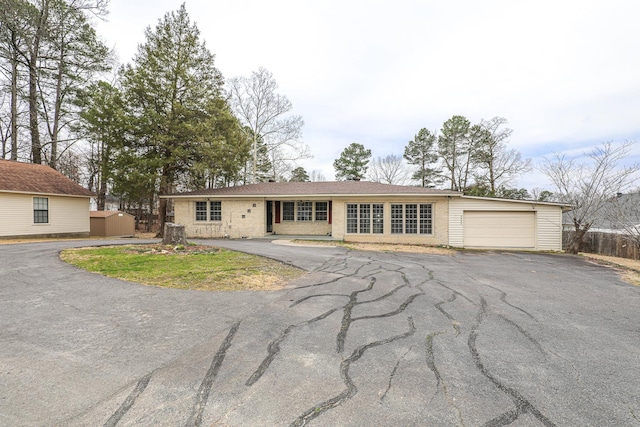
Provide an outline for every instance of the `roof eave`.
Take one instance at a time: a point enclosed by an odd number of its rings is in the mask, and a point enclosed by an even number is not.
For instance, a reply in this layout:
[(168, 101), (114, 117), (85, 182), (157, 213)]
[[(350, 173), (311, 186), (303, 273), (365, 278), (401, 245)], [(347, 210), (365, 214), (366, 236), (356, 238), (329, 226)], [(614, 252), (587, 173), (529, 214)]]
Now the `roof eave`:
[(348, 194), (336, 193), (315, 193), (313, 194), (295, 194), (291, 195), (283, 194), (230, 194), (226, 195), (206, 194), (198, 194), (194, 195), (184, 194), (162, 195), (159, 198), (167, 199), (172, 198), (185, 198), (189, 199), (200, 198), (250, 198), (288, 198), (299, 199), (303, 198), (342, 197), (429, 197), (460, 197), (462, 194), (417, 193), (352, 193)]
[(25, 195), (46, 196), (74, 197), (78, 197), (89, 198), (97, 196), (93, 193), (87, 195), (74, 194), (60, 193), (47, 193), (31, 191), (4, 190), (0, 189), (0, 193), (21, 194)]

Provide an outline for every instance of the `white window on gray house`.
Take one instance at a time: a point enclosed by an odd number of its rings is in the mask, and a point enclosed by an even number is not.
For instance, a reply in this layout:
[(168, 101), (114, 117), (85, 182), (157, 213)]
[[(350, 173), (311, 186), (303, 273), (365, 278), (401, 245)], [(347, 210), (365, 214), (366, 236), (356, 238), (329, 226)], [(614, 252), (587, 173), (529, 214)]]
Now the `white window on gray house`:
[(48, 198), (44, 197), (33, 197), (34, 219), (34, 223), (39, 224), (44, 224), (49, 223), (49, 219)]
[(221, 201), (210, 201), (210, 209), (209, 207), (210, 215), (210, 221), (221, 221), (222, 219)]
[(432, 213), (433, 209), (432, 204), (391, 204), (391, 234), (432, 234), (433, 230)]
[(312, 210), (313, 206), (312, 202), (308, 201), (298, 201), (297, 204), (297, 221), (312, 221)]
[(294, 202), (289, 202), (285, 201), (284, 203), (283, 201), (283, 212), (282, 217), (283, 221), (294, 221), (295, 219), (295, 207)]
[(315, 221), (327, 221), (328, 215), (328, 203), (326, 202), (315, 202)]
[(195, 204), (195, 220), (198, 221), (206, 221), (207, 219), (207, 202), (205, 201), (196, 201)]
[(384, 230), (384, 204), (372, 204), (365, 203), (361, 204), (347, 204), (347, 233), (371, 234), (372, 232), (376, 234), (382, 234)]

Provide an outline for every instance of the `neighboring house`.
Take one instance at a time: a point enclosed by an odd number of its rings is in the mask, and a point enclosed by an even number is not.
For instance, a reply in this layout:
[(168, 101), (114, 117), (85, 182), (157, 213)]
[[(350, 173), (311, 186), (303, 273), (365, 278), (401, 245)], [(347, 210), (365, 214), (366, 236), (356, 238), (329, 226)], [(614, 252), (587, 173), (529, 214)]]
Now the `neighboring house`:
[(628, 234), (633, 233), (637, 235), (640, 233), (640, 193), (632, 193), (628, 194), (620, 194), (608, 201), (601, 211), (601, 213), (595, 220), (591, 231), (607, 232), (611, 233)]
[(89, 235), (90, 227), (89, 213), (90, 199), (94, 194), (48, 166), (5, 160), (0, 160), (0, 238), (31, 236), (29, 237), (83, 237)]
[(562, 204), (463, 196), (460, 192), (408, 186), (398, 186), (362, 181), (343, 181), (339, 182), (273, 182), (204, 190), (161, 196), (175, 201), (175, 222), (184, 225), (188, 238), (246, 238), (263, 237), (271, 234), (316, 236), (327, 235), (346, 241), (438, 245), (457, 247), (561, 251), (562, 241)]
[[(640, 234), (640, 192), (625, 194), (620, 193), (606, 202), (600, 209), (594, 218), (589, 218), (593, 221), (589, 231), (592, 232), (599, 232), (615, 234)], [(568, 231), (574, 231), (575, 227), (572, 221), (572, 213), (569, 211), (563, 214), (564, 229)]]

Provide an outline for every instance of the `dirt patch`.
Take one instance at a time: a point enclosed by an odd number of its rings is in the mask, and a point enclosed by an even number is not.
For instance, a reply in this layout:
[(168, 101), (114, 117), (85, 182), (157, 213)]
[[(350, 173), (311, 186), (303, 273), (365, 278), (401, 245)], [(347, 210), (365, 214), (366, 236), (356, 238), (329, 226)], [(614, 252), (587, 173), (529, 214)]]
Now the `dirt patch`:
[(591, 261), (599, 264), (612, 266), (622, 269), (621, 276), (623, 280), (640, 287), (640, 260), (634, 260), (588, 253), (581, 253), (581, 255)]
[(358, 243), (331, 241), (301, 240), (293, 240), (294, 243), (299, 242), (305, 245), (334, 246), (343, 246), (350, 249), (367, 251), (390, 252), (415, 253), (441, 255), (452, 255), (456, 253), (456, 251), (447, 248), (435, 247), (423, 245), (386, 244), (384, 243)]

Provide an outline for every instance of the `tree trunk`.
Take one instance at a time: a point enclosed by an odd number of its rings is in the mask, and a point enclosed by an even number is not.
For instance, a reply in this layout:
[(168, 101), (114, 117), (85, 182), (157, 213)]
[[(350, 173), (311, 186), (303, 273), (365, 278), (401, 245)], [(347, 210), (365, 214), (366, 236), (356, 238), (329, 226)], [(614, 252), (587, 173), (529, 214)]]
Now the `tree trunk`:
[(584, 242), (583, 241), (584, 237), (589, 229), (576, 228), (575, 233), (571, 236), (566, 249), (566, 252), (573, 254), (578, 254), (581, 250)]
[(164, 234), (163, 238), (162, 243), (166, 245), (187, 245), (185, 230), (184, 224), (182, 225), (171, 223), (166, 223), (164, 227)]
[[(17, 112), (18, 96), (18, 56), (17, 51), (14, 50), (11, 60), (12, 71), (11, 82), (11, 101), (10, 99), (11, 107), (11, 153), (10, 160), (17, 160), (18, 148), (18, 122)], [(17, 40), (15, 32), (12, 32), (12, 43), (15, 47)]]
[(38, 63), (41, 37), (43, 36), (48, 17), (48, 1), (44, 0), (42, 4), (42, 11), (41, 9), (28, 61), (29, 75), (29, 110), (30, 120), (29, 118), (32, 146), (32, 163), (42, 164), (42, 148), (38, 125), (38, 92), (37, 88), (38, 78)]

